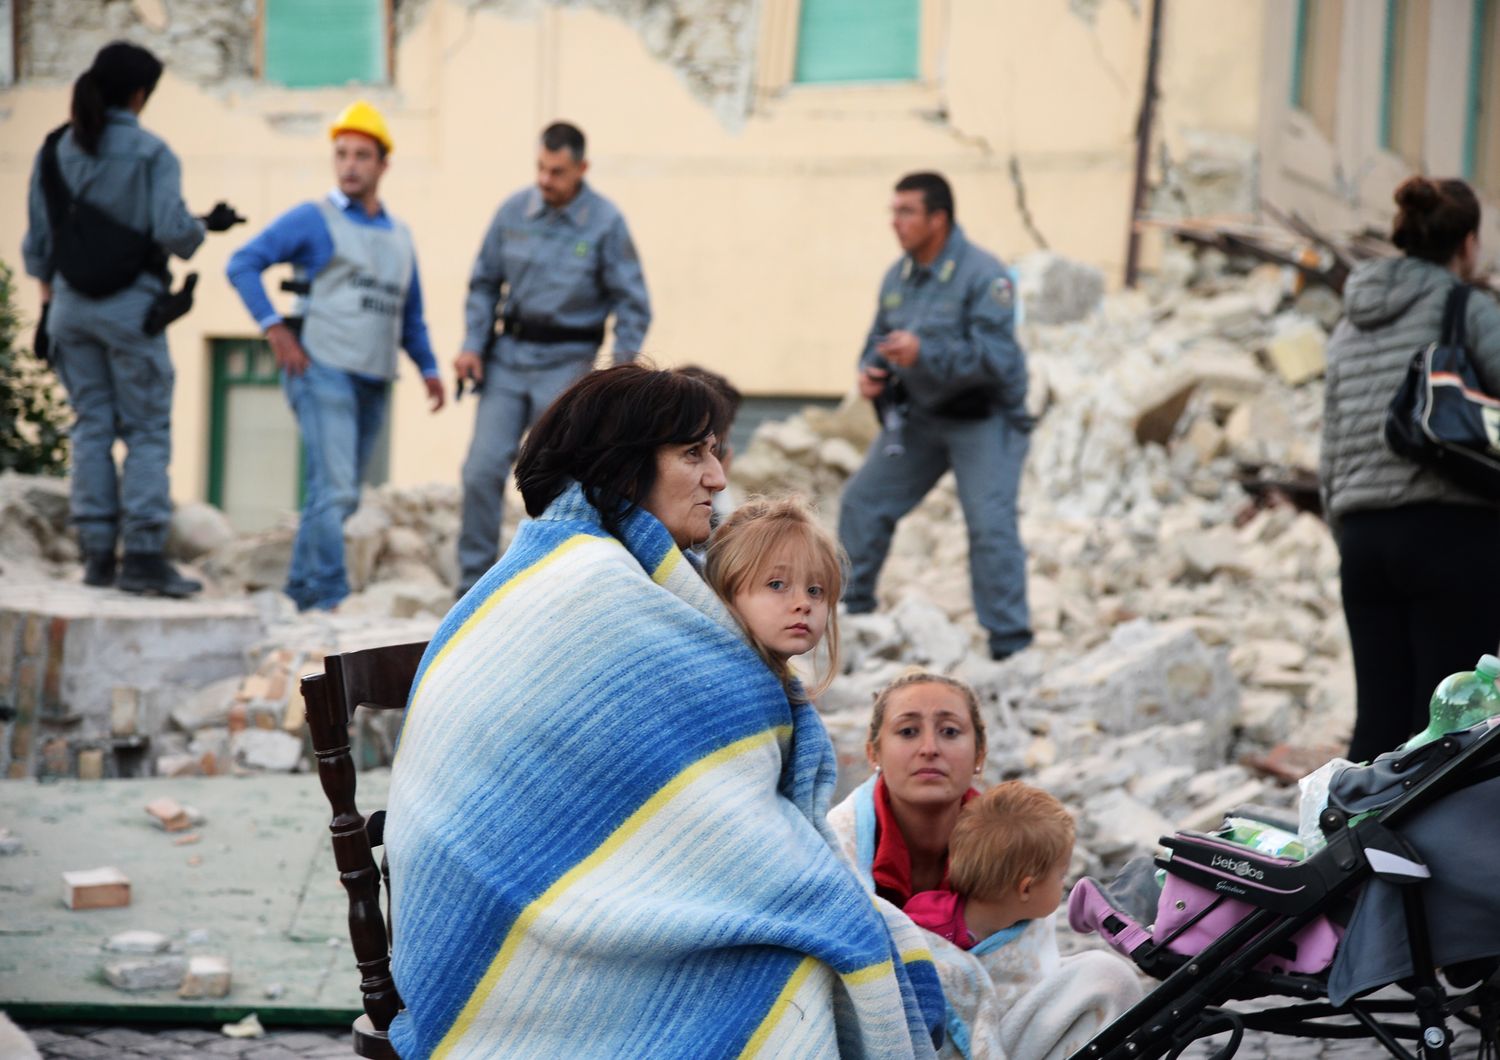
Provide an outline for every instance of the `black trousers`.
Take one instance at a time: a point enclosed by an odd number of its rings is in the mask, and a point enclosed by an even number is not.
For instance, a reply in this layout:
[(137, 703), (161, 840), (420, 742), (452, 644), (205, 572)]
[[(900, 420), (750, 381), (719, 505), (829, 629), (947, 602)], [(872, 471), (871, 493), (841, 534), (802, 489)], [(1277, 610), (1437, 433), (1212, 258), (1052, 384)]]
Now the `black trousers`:
[(1500, 511), (1472, 506), (1433, 503), (1351, 513), (1342, 518), (1339, 535), (1343, 605), (1351, 640), (1357, 688), (1357, 718), (1348, 758), (1360, 762), (1392, 749), (1428, 725), (1428, 705), (1436, 685), (1450, 673), (1473, 669), (1481, 654), (1500, 652)]

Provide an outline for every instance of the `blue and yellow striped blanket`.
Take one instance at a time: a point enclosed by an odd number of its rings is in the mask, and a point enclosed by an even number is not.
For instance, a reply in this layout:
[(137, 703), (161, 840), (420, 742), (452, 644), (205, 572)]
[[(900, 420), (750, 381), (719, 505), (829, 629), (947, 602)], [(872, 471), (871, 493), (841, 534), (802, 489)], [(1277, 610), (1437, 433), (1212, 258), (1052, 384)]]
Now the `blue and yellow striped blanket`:
[(832, 746), (812, 706), (796, 706), (743, 640), (734, 622), (654, 517), (640, 510), (626, 520), (621, 541), (607, 534), (575, 485), (518, 534), (503, 558), (446, 618), (423, 659), (393, 769), (386, 835), (393, 887), (394, 975), (406, 1007), (390, 1030), (401, 1056), (543, 1057), (930, 1056), (944, 1006), (931, 960), (914, 929), (894, 939), (870, 897), (842, 863), (824, 819), (836, 771)]

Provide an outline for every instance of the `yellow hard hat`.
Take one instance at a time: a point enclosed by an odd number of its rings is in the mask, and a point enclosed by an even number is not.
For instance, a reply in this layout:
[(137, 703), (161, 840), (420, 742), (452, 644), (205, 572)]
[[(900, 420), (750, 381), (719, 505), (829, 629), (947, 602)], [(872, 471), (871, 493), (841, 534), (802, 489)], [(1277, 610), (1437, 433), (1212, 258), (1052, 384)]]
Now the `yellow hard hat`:
[(357, 100), (343, 110), (330, 127), (330, 139), (335, 138), (342, 132), (357, 132), (368, 136), (375, 140), (389, 153), (394, 150), (394, 144), (383, 116), (373, 105), (364, 100)]

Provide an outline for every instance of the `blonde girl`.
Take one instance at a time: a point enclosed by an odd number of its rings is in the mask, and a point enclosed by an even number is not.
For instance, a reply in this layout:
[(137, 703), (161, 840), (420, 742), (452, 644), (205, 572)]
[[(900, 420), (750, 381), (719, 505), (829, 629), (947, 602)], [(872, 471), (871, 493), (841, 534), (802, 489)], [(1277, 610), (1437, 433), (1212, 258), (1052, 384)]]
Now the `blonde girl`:
[[(707, 552), (704, 577), (735, 615), (752, 645), (794, 698), (804, 702), (821, 694), (839, 671), (839, 645), (836, 608), (844, 583), (846, 560), (837, 540), (816, 519), (808, 506), (799, 497), (753, 498), (738, 508), (716, 529)], [(828, 662), (821, 677), (805, 692), (801, 692), (789, 659), (808, 653), (826, 641)]]

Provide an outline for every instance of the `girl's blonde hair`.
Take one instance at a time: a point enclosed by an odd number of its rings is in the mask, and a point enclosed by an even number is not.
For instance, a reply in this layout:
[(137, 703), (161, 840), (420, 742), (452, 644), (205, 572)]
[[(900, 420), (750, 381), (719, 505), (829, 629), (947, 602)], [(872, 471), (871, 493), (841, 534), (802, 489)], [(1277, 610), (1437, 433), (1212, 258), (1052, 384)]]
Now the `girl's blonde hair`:
[[(822, 677), (805, 692), (807, 699), (822, 695), (839, 671), (840, 653), (837, 607), (845, 580), (847, 558), (834, 536), (818, 522), (810, 507), (799, 496), (755, 497), (738, 507), (715, 531), (707, 551), (703, 577), (732, 610), (734, 597), (749, 587), (786, 546), (792, 547), (810, 574), (822, 584), (829, 607), (824, 643), (827, 653), (827, 665)], [(790, 692), (795, 675), (788, 662), (776, 658), (735, 615), (753, 647)]]

